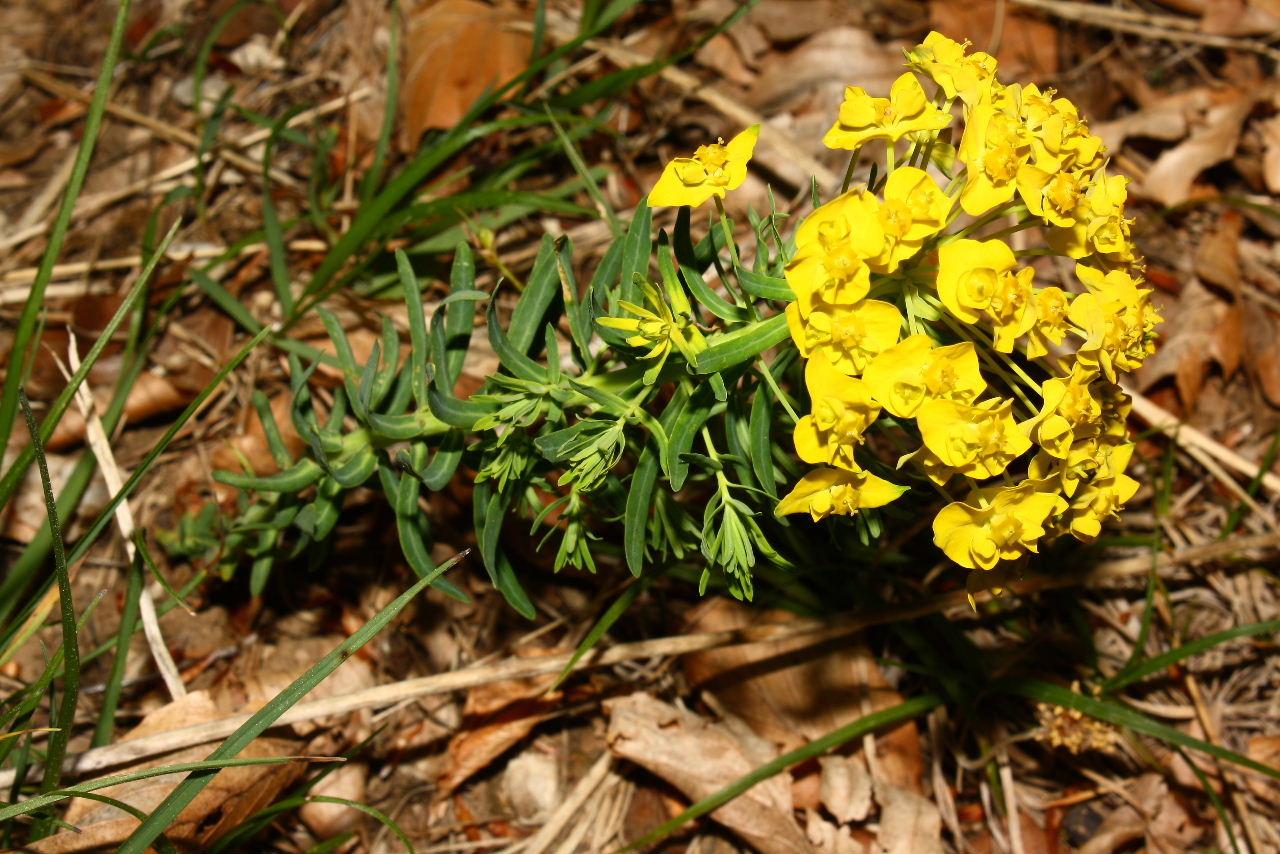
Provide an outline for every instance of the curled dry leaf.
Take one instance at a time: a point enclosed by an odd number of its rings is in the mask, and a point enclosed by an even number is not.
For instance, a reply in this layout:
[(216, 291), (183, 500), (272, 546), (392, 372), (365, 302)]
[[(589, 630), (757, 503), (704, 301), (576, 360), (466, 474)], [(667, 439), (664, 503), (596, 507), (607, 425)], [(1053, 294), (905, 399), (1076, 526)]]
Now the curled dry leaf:
[(869, 813), (872, 801), (872, 781), (862, 757), (850, 757), (839, 755), (832, 755), (819, 758), (821, 770), (821, 797), (823, 805), (842, 824), (863, 821)]
[[(473, 775), (486, 767), (531, 732), (536, 725), (557, 709), (560, 692), (546, 693), (558, 674), (551, 673), (528, 678), (492, 683), (471, 688), (464, 708), (462, 728), (450, 741), (447, 751), (448, 763), (438, 782), (442, 794), (447, 795)], [(522, 654), (532, 657), (564, 652), (558, 649), (542, 649)]]
[(1183, 142), (1161, 154), (1136, 189), (1141, 194), (1166, 206), (1179, 204), (1191, 198), (1194, 181), (1207, 168), (1230, 158), (1236, 151), (1243, 123), (1255, 105), (1266, 93), (1260, 88), (1248, 90), (1235, 89), (1218, 93), (1214, 104), (1190, 121), (1194, 131)]
[(451, 128), (486, 90), (506, 83), (523, 71), (529, 61), (532, 45), (529, 35), (511, 30), (508, 25), (527, 16), (519, 7), (503, 2), (491, 5), (473, 0), (438, 0), (421, 4), (407, 14), (404, 45), (406, 57), (402, 101), (409, 144), (413, 148), (424, 130), (435, 128)]
[(1181, 401), (1188, 412), (1193, 410), (1211, 363), (1217, 363), (1226, 377), (1230, 377), (1241, 364), (1243, 335), (1241, 311), (1236, 303), (1226, 301), (1202, 285), (1198, 278), (1191, 277), (1184, 286), (1178, 300), (1165, 309), (1159, 348), (1146, 362), (1137, 374), (1139, 387), (1145, 390), (1167, 376), (1174, 378)]
[(908, 854), (912, 852), (935, 852), (944, 850), (941, 839), (941, 818), (937, 806), (930, 800), (920, 794), (898, 786), (881, 784), (875, 786), (875, 797), (881, 808), (877, 842), (879, 849), (887, 854)]
[[(221, 770), (166, 831), (168, 838), (184, 850), (206, 850), (214, 840), (244, 822), (250, 815), (273, 802), (280, 792), (294, 781), (302, 771), (300, 764), (235, 767)], [(79, 830), (62, 832), (27, 846), (29, 850), (43, 854), (56, 854), (116, 848), (139, 824), (138, 820), (116, 808), (98, 801), (75, 799), (62, 819)], [(121, 741), (129, 740), (221, 718), (233, 711), (220, 706), (208, 692), (195, 691), (152, 712)], [(127, 803), (150, 814), (182, 779), (180, 775), (167, 775), (101, 789), (98, 793)], [(253, 741), (239, 756), (249, 758), (297, 754), (301, 742), (292, 739), (263, 738)], [(198, 745), (123, 769), (135, 771), (171, 764), (198, 761), (209, 754), (208, 745)]]
[(1224, 289), (1235, 297), (1239, 295), (1242, 282), (1242, 275), (1240, 255), (1240, 240), (1244, 227), (1244, 219), (1238, 211), (1228, 209), (1222, 212), (1216, 219), (1211, 230), (1200, 241), (1194, 253), (1194, 271), (1201, 280)]
[[(780, 745), (784, 751), (797, 748), (865, 715), (901, 703), (903, 698), (889, 686), (869, 653), (845, 638), (812, 646), (811, 640), (800, 639), (722, 648), (688, 655), (683, 660), (686, 677), (693, 687), (713, 692), (726, 709), (745, 721), (757, 734)], [(923, 762), (918, 730), (910, 720), (879, 736), (872, 771), (885, 781), (922, 793)], [(710, 599), (691, 614), (688, 631), (727, 631), (762, 622), (788, 622), (796, 617), (780, 609), (762, 612), (725, 598)]]
[(1193, 844), (1202, 835), (1201, 830), (1183, 808), (1177, 798), (1171, 797), (1167, 784), (1159, 774), (1149, 773), (1142, 776), (1132, 785), (1129, 798), (1105, 818), (1092, 837), (1078, 849), (1078, 854), (1105, 854), (1124, 849), (1135, 840), (1145, 839), (1147, 851), (1192, 851)]
[(1258, 122), (1257, 127), (1263, 139), (1264, 151), (1262, 166), (1264, 179), (1267, 189), (1274, 194), (1280, 194), (1280, 114), (1265, 120)]
[[(640, 691), (628, 696), (606, 701), (605, 708), (609, 721), (606, 739), (613, 754), (634, 762), (677, 788), (693, 802), (708, 796), (755, 769), (760, 764), (746, 754), (737, 736), (725, 726), (662, 702)], [(814, 850), (794, 817), (790, 788), (790, 775), (784, 772), (760, 783), (710, 814), (757, 850), (766, 851), (810, 852)]]

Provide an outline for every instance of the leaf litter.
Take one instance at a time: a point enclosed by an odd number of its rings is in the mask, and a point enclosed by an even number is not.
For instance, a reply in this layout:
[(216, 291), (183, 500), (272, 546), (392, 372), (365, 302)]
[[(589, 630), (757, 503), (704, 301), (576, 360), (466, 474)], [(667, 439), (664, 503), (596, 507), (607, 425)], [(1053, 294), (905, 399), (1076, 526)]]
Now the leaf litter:
[[(1055, 3), (847, 4), (762, 0), (738, 29), (711, 42), (682, 69), (728, 101), (739, 99), (797, 140), (844, 83), (893, 79), (900, 47), (934, 24), (958, 31), (1087, 105), (1121, 167), (1132, 174), (1153, 282), (1164, 287), (1169, 319), (1163, 344), (1139, 382), (1146, 397), (1206, 431), (1210, 441), (1255, 463), (1265, 458), (1280, 412), (1280, 258), (1274, 251), (1280, 151), (1274, 66), (1250, 41), (1274, 31), (1277, 10), (1269, 2), (1169, 2), (1146, 16), (1154, 36), (1121, 30), (1094, 4), (1077, 4), (1085, 22), (1063, 31)], [(756, 766), (908, 695), (918, 683), (888, 658), (884, 634), (822, 646), (798, 640), (742, 646), (596, 669), (550, 694), (543, 676), (389, 704), (373, 717), (332, 719), (262, 741), (265, 752), (336, 756), (382, 726), (368, 756), (326, 779), (329, 790), (380, 806), (422, 846), (445, 850), (598, 850), (618, 846)], [(1045, 747), (1028, 708), (1002, 708), (990, 757), (964, 746), (971, 722), (932, 714), (927, 729), (910, 721), (778, 775), (710, 815), (733, 835), (703, 821), (685, 843), (716, 839), (730, 850), (921, 851), (1067, 851), (1231, 849), (1234, 843), (1188, 762), (1133, 734), (1106, 756)], [(305, 580), (285, 600), (215, 603), (209, 592), (195, 596), (202, 623), (173, 610), (161, 622), (190, 690), (182, 701), (162, 702), (150, 671), (138, 671), (126, 716), (139, 723), (126, 738), (223, 716), (270, 694), (293, 644), (302, 665), (318, 656), (332, 626), (366, 618), (398, 580), (363, 576), (381, 523), (356, 500), (333, 548), (349, 598)], [(1119, 673), (1142, 637), (1149, 655), (1230, 627), (1277, 619), (1280, 603), (1262, 566), (1275, 550), (1244, 564), (1214, 561), (1166, 570), (1147, 633), (1143, 633), (1143, 585), (1129, 576), (1080, 590), (1085, 634), (1067, 632), (1062, 599), (1029, 593), (976, 616), (949, 610), (949, 619), (997, 666), (1068, 682), (1078, 675), (1049, 658), (1029, 662), (1028, 626), (1042, 649), (1092, 647), (1103, 675)], [(6, 294), (28, 282), (50, 219), (49, 202), (84, 107), (77, 99), (52, 96), (11, 69), (37, 59), (71, 85), (82, 85), (85, 57), (101, 51), (105, 3), (63, 21), (33, 3), (0, 9), (7, 39), (0, 42), (0, 279), (4, 319), (15, 316)], [(98, 296), (58, 296), (49, 304), (47, 334), (91, 341), (104, 318), (94, 302), (124, 291), (125, 277), (92, 268), (138, 242), (153, 203), (179, 183), (205, 195), (206, 216), (181, 237), (188, 246), (227, 246), (261, 217), (260, 176), (214, 154), (203, 190), (185, 174), (149, 181), (195, 152), (177, 134), (109, 121), (100, 162), (67, 259), (86, 266), (64, 282)], [(241, 15), (219, 36), (207, 92), (229, 91), (250, 109), (282, 112), (281, 103), (326, 103), (384, 78), (388, 23), (380, 4), (282, 4), (288, 39), (274, 15)], [(530, 18), (531, 4), (444, 3), (415, 6), (406, 21), (401, 144), (430, 127), (447, 127), (476, 92), (519, 71), (529, 56), (529, 34), (497, 23)], [(1277, 763), (1275, 633), (1223, 643), (1127, 690), (1134, 705), (1192, 735)], [(276, 464), (248, 395), (256, 384), (265, 391), (278, 424), (289, 427), (280, 365), (264, 358), (196, 422), (167, 470), (135, 502), (144, 526), (166, 527), (216, 494), (207, 473), (235, 458), (264, 473)], [(478, 583), (470, 606), (433, 595), (351, 669), (364, 675), (334, 690), (356, 690), (517, 654), (530, 626), (517, 624)], [(155, 424), (187, 403), (232, 346), (236, 328), (211, 306), (188, 304), (168, 327), (130, 402), (116, 454), (125, 470), (139, 459)], [(1152, 482), (1164, 447), (1174, 455), (1166, 507), (1133, 514), (1126, 533), (1192, 546), (1217, 539), (1237, 499), (1179, 446), (1150, 444)], [(604, 642), (789, 619), (719, 600), (692, 603), (676, 588), (657, 584)], [(283, 791), (302, 768), (283, 766), (214, 788), (171, 837), (199, 847)], [(1256, 851), (1280, 847), (1274, 782), (1194, 760), (1226, 807), (1232, 830)], [(641, 142), (720, 132), (735, 124), (666, 78), (646, 83), (629, 107), (650, 121), (630, 125)], [(283, 146), (272, 165), (301, 188), (313, 169), (370, 163), (380, 112), (376, 98), (335, 108), (332, 162), (316, 164)], [(538, 587), (547, 650), (571, 647), (600, 609), (580, 585), (548, 576)], [(300, 848), (354, 827), (354, 850), (390, 850), (396, 841), (350, 810), (319, 816), (314, 805), (279, 830), (279, 846)], [(190, 132), (191, 111), (165, 96), (185, 70), (167, 66), (162, 74), (124, 79), (112, 100)], [(624, 47), (658, 50), (723, 12), (708, 2), (673, 6), (642, 19)], [(66, 818), (86, 832), (50, 838), (50, 851), (116, 843), (121, 819), (84, 800)], [(442, 531), (442, 553), (471, 543), (466, 484), (425, 511)], [(638, 149), (595, 152), (623, 164), (607, 191), (618, 208), (629, 207), (659, 160), (635, 156)], [(238, 295), (270, 320), (265, 263), (231, 263)], [(8, 509), (8, 538), (28, 541), (42, 512), (38, 493), (26, 491)], [(357, 296), (343, 320), (364, 359), (379, 335), (370, 305)], [(77, 602), (120, 584), (106, 554), (77, 577)], [(190, 3), (139, 12), (139, 37), (197, 14)], [(485, 75), (462, 81), (437, 74), (451, 53), (486, 56)], [(254, 157), (250, 124), (232, 115), (218, 131), (227, 151)], [(31, 679), (40, 659), (34, 644), (4, 666), (4, 679)], [(87, 621), (94, 637), (110, 637), (119, 610), (103, 605)], [(68, 419), (57, 441), (72, 465), (84, 430)], [(497, 244), (518, 257), (535, 231), (514, 225)], [(33, 387), (47, 402), (60, 382), (44, 361)], [(577, 793), (576, 808), (549, 839), (536, 834)], [(192, 562), (161, 559), (176, 584), (196, 576)], [(150, 781), (126, 794), (140, 804), (153, 802), (166, 784)], [(110, 359), (90, 379), (99, 395), (115, 382)], [(1198, 31), (1229, 42), (1180, 42), (1163, 36)], [(610, 62), (602, 51), (570, 73), (589, 75)], [(276, 191), (286, 214), (302, 211), (302, 198)], [(572, 4), (547, 5), (572, 22)], [(466, 371), (482, 378), (491, 367), (473, 362)], [(231, 7), (216, 3), (204, 26)], [(1152, 755), (1168, 773), (1149, 772)]]

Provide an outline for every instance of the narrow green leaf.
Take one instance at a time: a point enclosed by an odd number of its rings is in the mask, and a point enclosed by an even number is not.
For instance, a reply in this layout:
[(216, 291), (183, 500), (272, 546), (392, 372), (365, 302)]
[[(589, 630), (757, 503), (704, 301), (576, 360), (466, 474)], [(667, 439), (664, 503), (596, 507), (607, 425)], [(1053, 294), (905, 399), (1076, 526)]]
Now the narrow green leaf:
[(1030, 678), (1010, 678), (991, 683), (992, 691), (1013, 694), (1079, 711), (1091, 717), (1230, 762), (1280, 780), (1280, 769), (1271, 767), (1240, 754), (1203, 740), (1192, 737), (1175, 728), (1160, 723), (1132, 708), (1113, 702), (1093, 698), (1054, 684)]
[(641, 577), (644, 567), (645, 551), (649, 514), (659, 469), (659, 452), (649, 443), (642, 451), (631, 479), (624, 515), (624, 553), (628, 567), (633, 576)]
[(272, 475), (259, 476), (245, 475), (220, 470), (213, 472), (214, 479), (239, 489), (252, 490), (262, 492), (297, 493), (314, 483), (326, 471), (313, 459), (304, 457), (287, 469)]
[(794, 293), (784, 278), (778, 278), (745, 269), (737, 266), (736, 271), (743, 288), (747, 293), (759, 299), (777, 300), (791, 302), (796, 298)]
[(540, 247), (525, 288), (521, 294), (513, 311), (508, 336), (512, 346), (522, 353), (529, 353), (532, 345), (541, 342), (542, 329), (547, 313), (559, 290), (559, 272), (557, 260), (557, 248), (553, 237), (543, 234)]
[(753, 358), (762, 352), (781, 343), (789, 337), (789, 330), (785, 314), (778, 314), (767, 319), (708, 339), (708, 348), (697, 355), (695, 367), (699, 373), (705, 374), (723, 371)]
[(760, 382), (756, 389), (748, 421), (750, 460), (758, 483), (772, 498), (777, 499), (777, 487), (772, 453), (773, 445), (771, 430), (773, 422), (773, 401), (772, 392), (765, 382)]
[(527, 356), (521, 349), (514, 346), (498, 320), (495, 301), (490, 301), (486, 319), (489, 342), (501, 364), (516, 377), (537, 383), (548, 383), (547, 369)]
[(652, 215), (646, 197), (639, 202), (632, 217), (623, 246), (620, 262), (619, 288), (617, 292), (617, 298), (634, 303), (641, 302), (639, 291), (634, 282), (634, 276), (638, 274), (647, 279), (652, 243)]
[(1280, 632), (1280, 620), (1271, 620), (1231, 628), (1193, 641), (1128, 667), (1102, 683), (1103, 692), (1113, 693), (1133, 683), (1166, 670), (1173, 665), (1193, 656), (1207, 651), (1221, 644), (1244, 637)]

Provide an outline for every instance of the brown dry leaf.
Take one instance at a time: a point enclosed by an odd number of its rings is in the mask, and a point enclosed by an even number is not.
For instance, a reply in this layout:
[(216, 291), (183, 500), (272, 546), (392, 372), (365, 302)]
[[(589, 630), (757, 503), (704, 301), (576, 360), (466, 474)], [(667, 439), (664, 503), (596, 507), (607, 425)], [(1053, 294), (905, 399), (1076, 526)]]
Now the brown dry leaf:
[(843, 826), (830, 822), (814, 809), (806, 809), (805, 814), (805, 831), (808, 839), (819, 854), (865, 854), (867, 848), (854, 835), (853, 829), (848, 826)]
[(1230, 377), (1240, 365), (1243, 333), (1241, 313), (1237, 304), (1225, 301), (1200, 283), (1199, 279), (1191, 277), (1184, 286), (1178, 300), (1164, 310), (1165, 323), (1160, 327), (1160, 347), (1144, 364), (1137, 375), (1139, 386), (1143, 391), (1165, 377), (1173, 375), (1181, 401), (1189, 412), (1193, 409), (1211, 363), (1219, 365), (1225, 377)]
[(924, 852), (939, 852), (944, 850), (941, 838), (941, 816), (934, 802), (920, 794), (898, 786), (876, 784), (875, 796), (881, 807), (877, 844), (885, 854), (916, 854)]
[(883, 45), (865, 30), (850, 26), (841, 26), (819, 32), (791, 51), (770, 53), (761, 63), (761, 71), (754, 86), (746, 93), (746, 102), (756, 109), (771, 113), (788, 106), (799, 97), (807, 98), (815, 87), (829, 86), (833, 88), (831, 103), (825, 105), (824, 121), (829, 124), (829, 115), (838, 105), (843, 85), (857, 85), (876, 95), (886, 95), (893, 81), (905, 70), (900, 46)]
[(1203, 833), (1183, 808), (1178, 799), (1171, 797), (1167, 783), (1159, 774), (1149, 773), (1141, 776), (1130, 787), (1130, 799), (1105, 818), (1093, 836), (1079, 848), (1077, 854), (1106, 854), (1123, 849), (1134, 840), (1145, 839), (1147, 851), (1192, 851), (1192, 845)]
[(1275, 315), (1264, 306), (1256, 306), (1250, 310), (1243, 312), (1243, 334), (1247, 356), (1245, 366), (1254, 384), (1272, 406), (1280, 407), (1280, 326)]
[(1135, 190), (1167, 207), (1179, 204), (1191, 197), (1193, 184), (1203, 170), (1235, 155), (1243, 123), (1255, 105), (1266, 93), (1260, 87), (1249, 90), (1230, 90), (1217, 93), (1216, 103), (1190, 121), (1194, 129), (1185, 141), (1160, 155)]
[[(666, 704), (640, 691), (628, 696), (607, 701), (604, 708), (609, 716), (607, 735), (608, 746), (615, 755), (630, 760), (676, 787), (691, 800), (701, 800), (755, 769), (760, 763), (746, 753), (739, 739), (725, 724), (712, 722), (691, 712)], [(759, 851), (810, 852), (814, 850), (793, 815), (790, 774), (783, 773), (761, 782), (710, 815)]]
[[(358, 825), (363, 814), (360, 810), (345, 804), (309, 800), (298, 811), (298, 816), (317, 839), (330, 839), (355, 829)], [(369, 767), (363, 762), (350, 762), (340, 766), (318, 782), (310, 791), (311, 797), (332, 797), (360, 803), (365, 801)]]
[(1273, 36), (1280, 27), (1280, 7), (1272, 0), (1214, 0), (1206, 4), (1200, 23), (1201, 31), (1207, 34), (1230, 36)]
[(872, 780), (866, 768), (865, 761), (861, 756), (851, 757), (840, 755), (832, 755), (819, 758), (821, 773), (821, 798), (823, 806), (842, 824), (863, 821), (869, 813), (872, 802)]
[[(1250, 738), (1247, 744), (1245, 753), (1248, 758), (1271, 767), (1280, 767), (1280, 735), (1258, 735)], [(1276, 803), (1280, 787), (1275, 780), (1250, 774), (1245, 776), (1248, 787), (1256, 797), (1267, 803)]]
[[(558, 676), (554, 673), (478, 686), (469, 690), (463, 713), (462, 729), (451, 739), (447, 749), (448, 763), (438, 782), (442, 796), (450, 793), (474, 774), (487, 767), (496, 759), (529, 734), (538, 723), (555, 710), (562, 695), (558, 692), (545, 693)], [(527, 657), (556, 654), (564, 650), (543, 648), (519, 653)]]
[(1263, 139), (1264, 151), (1262, 166), (1263, 176), (1267, 189), (1274, 194), (1280, 194), (1280, 114), (1265, 120), (1259, 121), (1256, 126)]
[[(183, 810), (165, 834), (181, 848), (200, 850), (268, 804), (301, 773), (301, 765), (291, 764), (229, 768), (220, 771), (205, 789)], [(118, 846), (139, 824), (138, 820), (107, 804), (89, 800), (74, 800), (63, 819), (80, 831), (59, 833), (28, 846), (41, 854), (63, 854)], [(207, 692), (195, 691), (147, 715), (122, 741), (210, 721), (228, 714)], [(100, 789), (100, 794), (123, 801), (150, 814), (181, 780), (179, 775), (168, 775)], [(253, 741), (239, 756), (248, 758), (288, 755), (298, 752), (299, 742), (287, 739), (263, 738)], [(135, 771), (176, 763), (199, 761), (208, 754), (208, 747), (200, 745), (153, 759), (128, 768)]]
[(994, 52), (1004, 79), (1052, 77), (1058, 73), (1058, 31), (1051, 23), (997, 0), (929, 0), (930, 23), (932, 28), (958, 41), (971, 40), (975, 50), (988, 51), (993, 38), (999, 39)]
[[(712, 692), (729, 711), (743, 719), (759, 735), (791, 751), (867, 714), (902, 702), (902, 697), (888, 685), (869, 653), (845, 640), (805, 648), (809, 641), (799, 639), (710, 650), (683, 657), (684, 671), (691, 685)], [(906, 722), (878, 737), (876, 762), (871, 767), (887, 782), (922, 792), (923, 762), (919, 737), (914, 722)], [(690, 615), (689, 631), (729, 631), (761, 622), (789, 622), (795, 615), (779, 610), (761, 612), (726, 598), (710, 599)]]
[(1211, 231), (1202, 238), (1196, 248), (1194, 256), (1194, 271), (1201, 280), (1224, 289), (1234, 296), (1239, 296), (1242, 280), (1240, 253), (1240, 240), (1244, 227), (1244, 218), (1238, 211), (1227, 209), (1218, 216)]
[(511, 3), (501, 2), (493, 6), (474, 0), (437, 0), (419, 6), (408, 13), (404, 48), (408, 61), (405, 68), (402, 102), (409, 143), (412, 148), (426, 129), (453, 127), (485, 90), (506, 83), (524, 70), (531, 55), (532, 43), (529, 35), (511, 31), (506, 25), (527, 15)]

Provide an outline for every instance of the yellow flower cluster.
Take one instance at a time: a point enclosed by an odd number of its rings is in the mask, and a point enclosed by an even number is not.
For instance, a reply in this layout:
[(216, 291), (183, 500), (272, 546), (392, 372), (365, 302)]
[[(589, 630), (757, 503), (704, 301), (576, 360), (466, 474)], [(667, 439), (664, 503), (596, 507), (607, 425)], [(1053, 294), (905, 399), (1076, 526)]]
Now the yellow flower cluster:
[[(815, 466), (778, 505), (778, 513), (809, 513), (814, 520), (887, 505), (908, 490), (884, 463), (887, 442), (919, 441), (896, 465), (911, 465), (953, 499), (933, 519), (934, 542), (964, 568), (988, 570), (1037, 550), (1042, 539), (1067, 533), (1088, 541), (1139, 487), (1125, 472), (1134, 450), (1126, 435), (1129, 400), (1117, 384), (1119, 374), (1135, 369), (1153, 349), (1153, 327), (1160, 322), (1142, 278), (1125, 213), (1126, 179), (1106, 174), (1106, 151), (1071, 102), (1049, 90), (998, 82), (995, 59), (933, 32), (906, 56), (908, 68), (883, 99), (849, 86), (825, 144), (855, 152), (874, 142), (885, 146), (885, 170), (874, 185), (853, 188), (814, 211), (800, 224), (786, 278), (796, 297), (786, 310), (792, 337), (807, 363), (804, 377), (813, 408), (795, 425), (794, 442), (800, 459)], [(1035, 256), (1072, 258), (1076, 280), (1063, 287), (1036, 284)], [(955, 148), (948, 144), (954, 106), (963, 125)], [(918, 74), (934, 83), (938, 94), (930, 100)], [(1005, 242), (1020, 231), (1023, 243)]]

